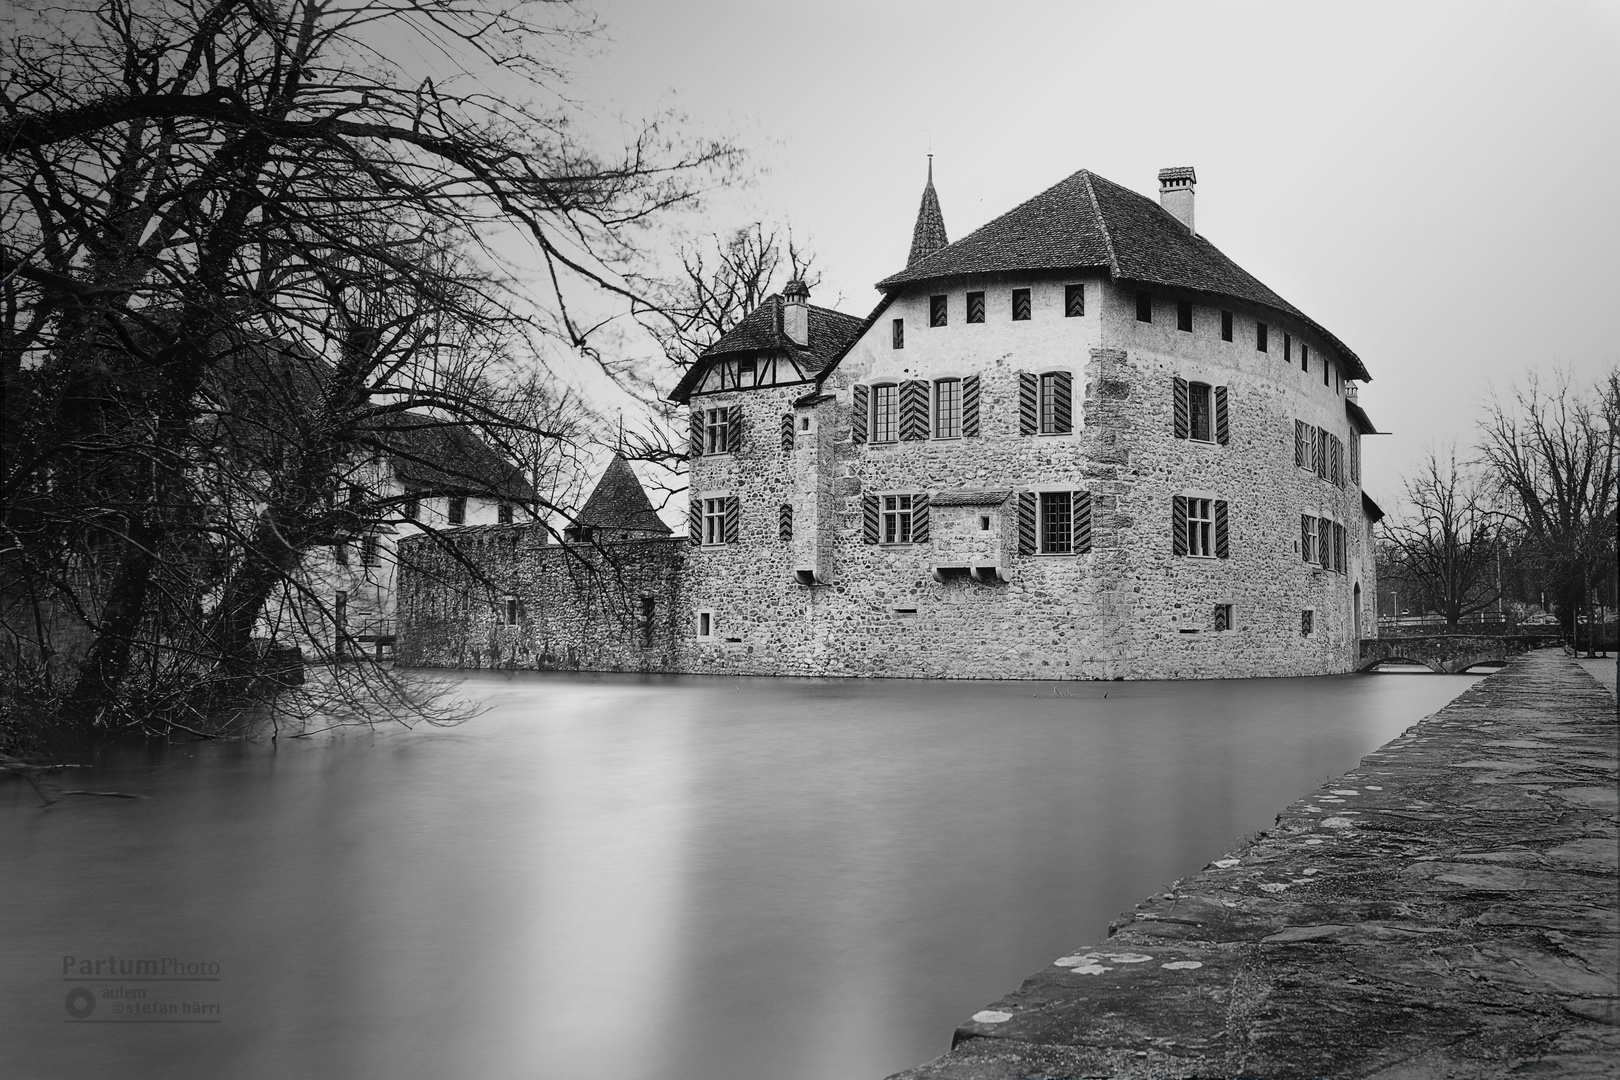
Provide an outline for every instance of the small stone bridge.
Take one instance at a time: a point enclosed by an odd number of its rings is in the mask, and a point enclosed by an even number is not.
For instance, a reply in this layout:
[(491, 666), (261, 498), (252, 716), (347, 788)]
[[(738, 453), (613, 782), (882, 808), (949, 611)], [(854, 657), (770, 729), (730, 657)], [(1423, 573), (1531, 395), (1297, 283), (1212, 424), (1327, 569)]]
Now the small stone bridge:
[(1423, 665), (1438, 673), (1460, 673), (1477, 664), (1496, 662), (1505, 663), (1512, 657), (1532, 650), (1560, 646), (1564, 640), (1562, 634), (1554, 630), (1547, 633), (1522, 633), (1506, 635), (1454, 634), (1385, 637), (1361, 640), (1357, 671), (1367, 671), (1384, 662), (1399, 662)]

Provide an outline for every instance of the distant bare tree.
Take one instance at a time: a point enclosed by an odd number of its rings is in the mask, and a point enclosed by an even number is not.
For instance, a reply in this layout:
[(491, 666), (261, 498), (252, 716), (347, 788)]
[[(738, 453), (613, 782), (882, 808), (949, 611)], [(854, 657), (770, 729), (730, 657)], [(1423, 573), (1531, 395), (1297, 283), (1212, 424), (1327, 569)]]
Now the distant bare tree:
[(1490, 508), (1485, 480), (1477, 470), (1458, 462), (1454, 446), (1443, 454), (1430, 450), (1416, 473), (1404, 479), (1405, 507), (1382, 526), (1390, 568), (1407, 590), (1415, 589), (1423, 606), (1444, 616), (1448, 627), (1455, 627), (1463, 617), (1486, 610), (1497, 601), (1496, 561), (1500, 550), (1495, 518)]

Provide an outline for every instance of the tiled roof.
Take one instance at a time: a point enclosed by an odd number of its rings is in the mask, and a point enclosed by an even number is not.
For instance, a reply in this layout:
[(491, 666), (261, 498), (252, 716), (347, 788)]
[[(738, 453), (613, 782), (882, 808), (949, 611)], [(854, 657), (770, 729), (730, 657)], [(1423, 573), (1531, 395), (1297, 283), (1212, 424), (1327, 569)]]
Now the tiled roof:
[(601, 530), (615, 530), (662, 534), (669, 534), (672, 530), (659, 518), (639, 480), (623, 456), (615, 454), (594, 490), (573, 521), (576, 526), (591, 526)]
[(930, 155), (927, 180), (922, 196), (907, 262), (908, 268), (949, 244), (940, 206), (932, 178), (932, 155)]
[(808, 345), (800, 346), (787, 337), (783, 327), (781, 295), (772, 294), (706, 350), (686, 372), (669, 397), (683, 403), (697, 387), (711, 360), (724, 356), (769, 351), (785, 351), (791, 353), (809, 377), (817, 374), (844, 350), (864, 328), (864, 320), (830, 309), (808, 304)]
[(1381, 434), (1377, 430), (1367, 413), (1361, 408), (1357, 402), (1347, 398), (1345, 404), (1347, 414), (1355, 425), (1359, 433), (1364, 435)]
[(537, 493), (516, 466), (503, 458), (465, 423), (440, 419), (416, 411), (381, 415), (373, 424), (390, 450), (390, 458), (395, 474), (413, 490), (438, 493), (483, 495), (523, 503), (533, 503)]
[(973, 274), (1100, 268), (1114, 278), (1240, 299), (1293, 317), (1320, 333), (1344, 357), (1350, 378), (1371, 380), (1359, 358), (1334, 336), (1236, 264), (1206, 239), (1192, 232), (1156, 202), (1083, 169), (965, 237), (879, 282), (877, 288), (891, 292), (916, 282)]
[(997, 506), (1005, 502), (1011, 495), (1011, 489), (997, 490), (963, 490), (939, 492), (931, 496), (930, 503), (936, 507), (959, 506)]

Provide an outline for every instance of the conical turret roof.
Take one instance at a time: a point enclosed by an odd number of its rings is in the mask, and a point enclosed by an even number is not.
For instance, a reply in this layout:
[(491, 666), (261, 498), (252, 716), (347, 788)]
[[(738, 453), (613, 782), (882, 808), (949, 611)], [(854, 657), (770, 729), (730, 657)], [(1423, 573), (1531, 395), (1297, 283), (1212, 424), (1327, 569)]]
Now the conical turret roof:
[(639, 480), (623, 456), (616, 452), (601, 479), (575, 520), (575, 526), (589, 526), (602, 531), (623, 531), (667, 535), (672, 531), (658, 516)]
[(913, 233), (913, 237), (907, 264), (908, 268), (937, 251), (947, 246), (949, 242), (938, 199), (932, 179), (932, 155), (929, 155), (928, 175)]

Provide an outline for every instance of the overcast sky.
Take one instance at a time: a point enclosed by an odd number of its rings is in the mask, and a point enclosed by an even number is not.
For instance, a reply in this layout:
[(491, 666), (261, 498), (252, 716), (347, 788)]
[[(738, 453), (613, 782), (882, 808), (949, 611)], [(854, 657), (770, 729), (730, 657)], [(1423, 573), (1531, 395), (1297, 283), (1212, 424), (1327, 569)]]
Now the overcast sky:
[(1620, 3), (1140, 3), (798, 3), (602, 0), (606, 36), (574, 69), (574, 90), (603, 122), (673, 107), (749, 148), (762, 174), (750, 188), (712, 201), (705, 221), (718, 231), (757, 219), (786, 221), (816, 250), (825, 279), (812, 300), (864, 316), (879, 297), (871, 284), (904, 264), (930, 149), (947, 229), (954, 240), (1081, 167), (1156, 198), (1156, 171), (1167, 164), (1196, 166), (1198, 229), (1246, 268), (1356, 349), (1374, 377), (1361, 400), (1388, 437), (1369, 441), (1367, 488), (1392, 503), (1400, 475), (1431, 441), (1468, 441), (1485, 389), (1560, 363), (1589, 380), (1616, 364), (1620, 282)]

